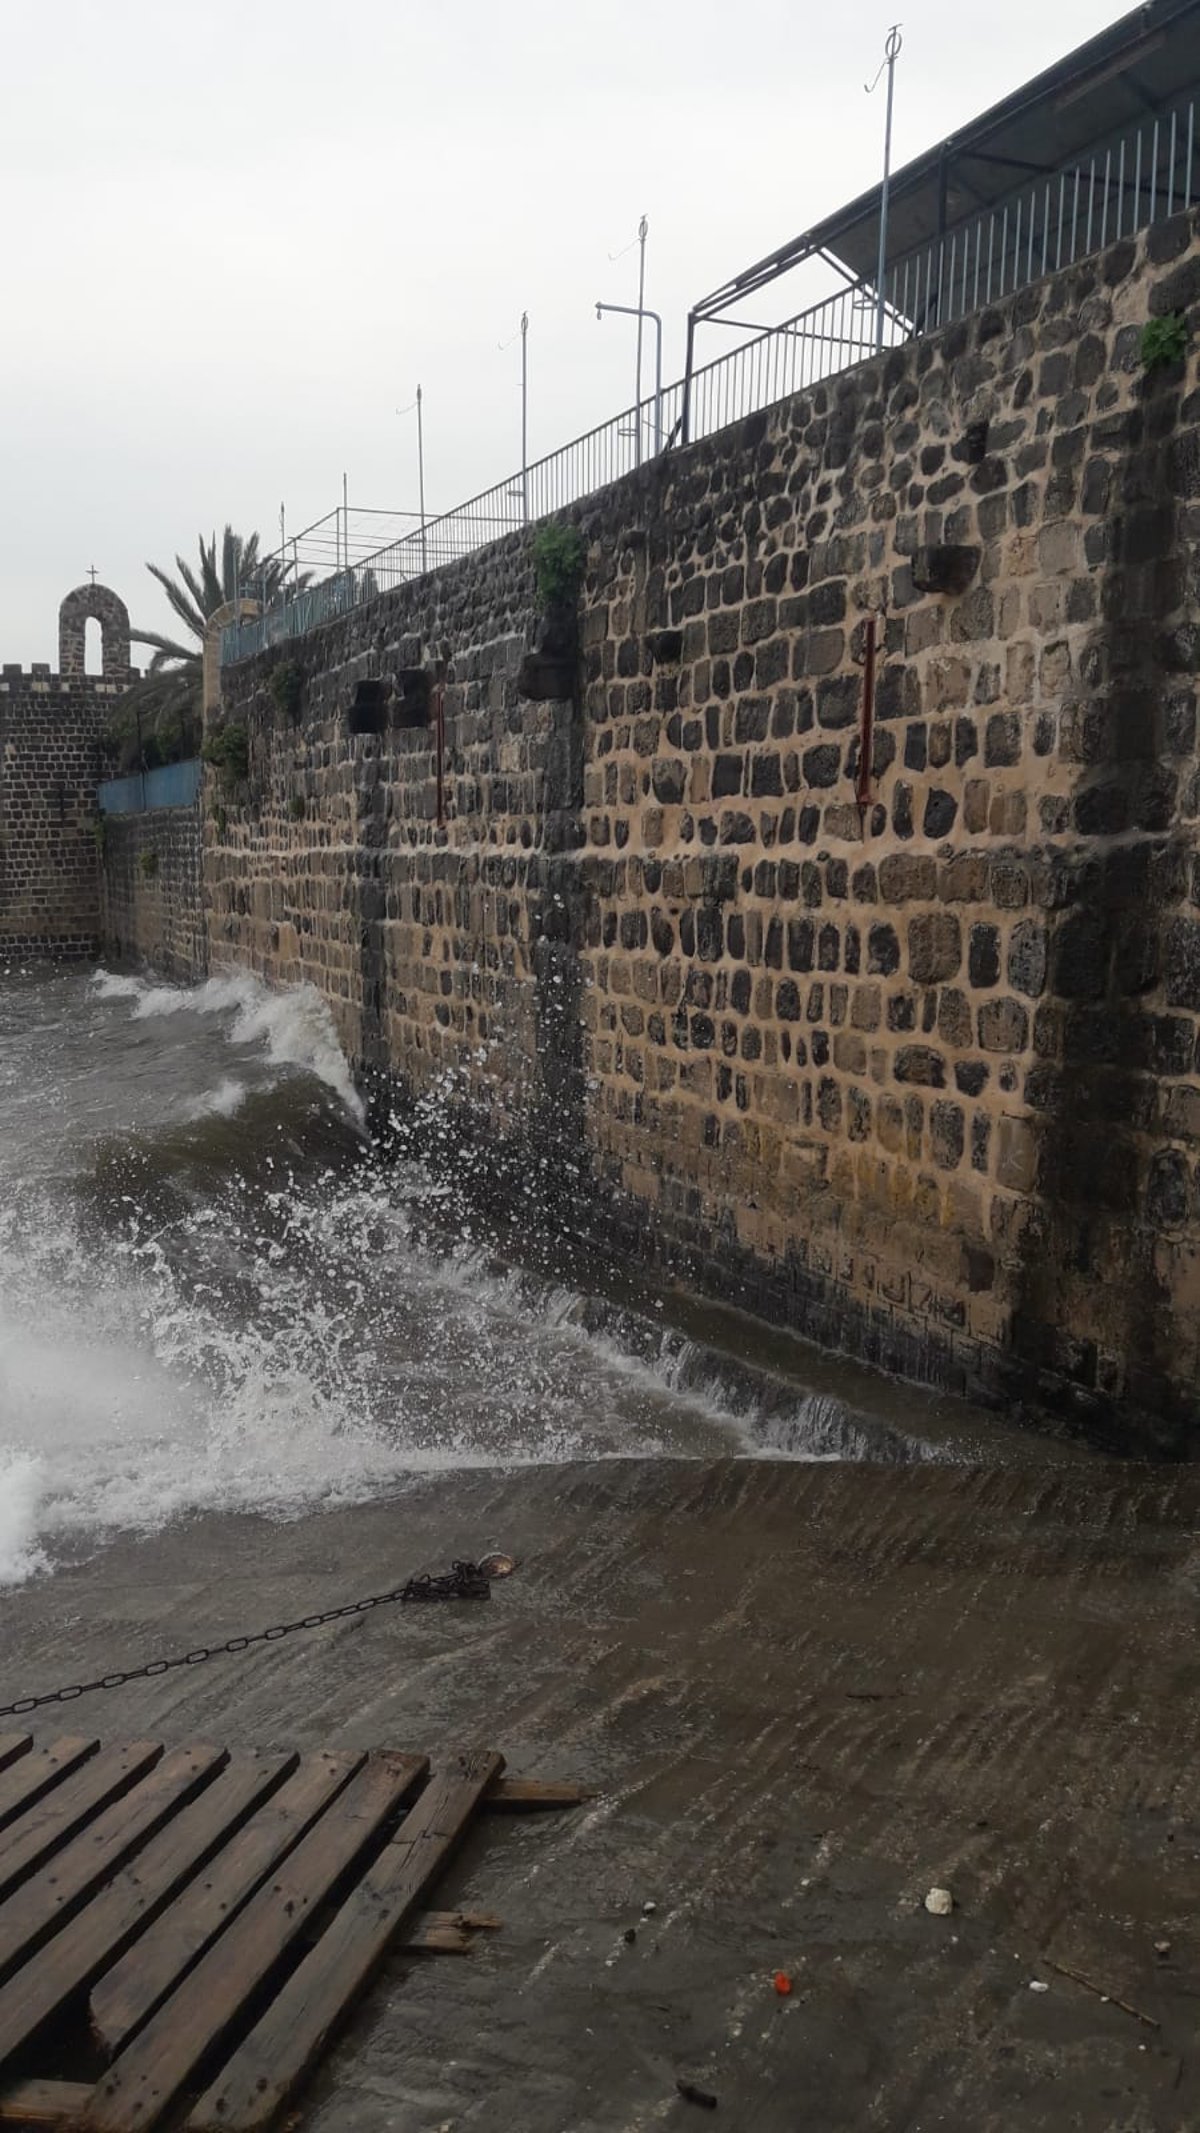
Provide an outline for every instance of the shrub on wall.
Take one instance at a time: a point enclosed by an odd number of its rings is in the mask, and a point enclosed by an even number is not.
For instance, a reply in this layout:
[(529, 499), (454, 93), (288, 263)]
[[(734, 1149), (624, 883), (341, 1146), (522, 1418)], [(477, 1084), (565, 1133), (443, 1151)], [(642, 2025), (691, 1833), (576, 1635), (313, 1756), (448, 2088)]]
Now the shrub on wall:
[(551, 522), (539, 528), (533, 543), (534, 572), (539, 606), (548, 609), (572, 604), (577, 597), (584, 570), (585, 556), (584, 541), (576, 528)]
[(292, 720), (298, 716), (303, 693), (304, 677), (302, 668), (293, 660), (286, 660), (275, 667), (270, 680), (270, 692), (279, 711)]
[(1149, 320), (1143, 330), (1141, 340), (1141, 360), (1144, 369), (1149, 373), (1161, 368), (1168, 367), (1182, 360), (1186, 353), (1188, 342), (1187, 322), (1182, 314), (1173, 313)]
[(231, 786), (244, 782), (249, 773), (249, 737), (244, 725), (231, 721), (206, 736), (202, 751), (203, 760), (217, 771), (224, 785)]
[(159, 857), (157, 851), (146, 849), (139, 855), (139, 868), (142, 875), (148, 879), (155, 877), (159, 870)]

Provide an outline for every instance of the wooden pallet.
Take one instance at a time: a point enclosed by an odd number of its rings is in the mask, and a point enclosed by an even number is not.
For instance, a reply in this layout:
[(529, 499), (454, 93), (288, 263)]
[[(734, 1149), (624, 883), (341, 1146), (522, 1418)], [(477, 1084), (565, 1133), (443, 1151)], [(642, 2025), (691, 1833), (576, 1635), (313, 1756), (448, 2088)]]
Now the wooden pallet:
[(122, 2133), (185, 2124), (192, 2133), (250, 2133), (269, 2124), (311, 2071), (339, 2022), (387, 1953), (464, 1953), (476, 1932), (501, 1923), (490, 1914), (420, 1911), (450, 1856), (479, 1810), (569, 1806), (584, 1797), (576, 1788), (505, 1779), (500, 1754), (476, 1750), (439, 1760), (393, 1750), (259, 1755), (203, 1746), (167, 1751), (151, 1740), (107, 1746), (81, 1735), (43, 1746), (16, 1734), (0, 1737), (0, 2123)]

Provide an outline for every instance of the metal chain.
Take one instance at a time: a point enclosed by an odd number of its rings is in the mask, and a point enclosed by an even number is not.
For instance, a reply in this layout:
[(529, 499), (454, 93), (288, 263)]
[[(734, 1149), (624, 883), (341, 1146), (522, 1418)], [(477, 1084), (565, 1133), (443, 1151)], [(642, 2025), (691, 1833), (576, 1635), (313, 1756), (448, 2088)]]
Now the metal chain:
[(182, 1667), (195, 1666), (216, 1657), (239, 1653), (256, 1644), (275, 1642), (300, 1631), (318, 1628), (336, 1620), (363, 1615), (376, 1608), (392, 1604), (423, 1603), (457, 1599), (489, 1599), (490, 1583), (487, 1571), (472, 1561), (455, 1560), (447, 1573), (411, 1576), (402, 1586), (262, 1630), (232, 1637), (217, 1645), (197, 1647), (185, 1653), (112, 1672), (91, 1681), (73, 1684), (42, 1694), (26, 1696), (0, 1708), (0, 1718), (23, 1715), (46, 1705), (70, 1703), (87, 1693), (116, 1688), (135, 1680), (152, 1678)]

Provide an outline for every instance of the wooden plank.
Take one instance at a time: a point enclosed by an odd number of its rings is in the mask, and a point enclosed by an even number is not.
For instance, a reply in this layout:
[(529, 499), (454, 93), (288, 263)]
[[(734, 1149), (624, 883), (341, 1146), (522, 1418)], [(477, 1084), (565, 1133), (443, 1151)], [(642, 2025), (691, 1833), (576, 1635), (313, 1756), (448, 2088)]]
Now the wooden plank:
[(70, 2122), (86, 2102), (90, 2092), (88, 2085), (50, 2080), (26, 2080), (15, 2084), (0, 2094), (0, 2123), (28, 2126), (59, 2125)]
[(424, 1758), (385, 1752), (373, 1755), (161, 2006), (97, 2085), (78, 2121), (79, 2127), (121, 2133), (156, 2125), (209, 2051), (220, 2043), (246, 2003), (269, 1979), (317, 1906), (329, 1896), (428, 1766)]
[(158, 1828), (212, 1778), (227, 1759), (226, 1751), (209, 1746), (177, 1750), (163, 1758), (133, 1789), (120, 1797), (0, 1904), (0, 1976), (6, 1974), (48, 1939), (87, 1896), (101, 1886)]
[(0, 1901), (57, 1850), (137, 1781), (162, 1755), (161, 1743), (141, 1741), (105, 1748), (53, 1788), (48, 1797), (28, 1810), (11, 1832), (0, 1854)]
[(485, 1808), (495, 1811), (533, 1812), (566, 1809), (580, 1805), (593, 1796), (578, 1785), (567, 1781), (547, 1781), (502, 1777), (491, 1785), (482, 1803)]
[(288, 1853), (349, 1782), (367, 1759), (362, 1751), (310, 1755), (185, 1893), (97, 1984), (91, 1998), (91, 2021), (96, 2038), (111, 2056), (142, 2027), (160, 2003), (230, 1922), (275, 1866)]
[(36, 1750), (22, 1758), (0, 1776), (0, 1830), (5, 1829), (70, 1773), (99, 1750), (99, 1741), (80, 1737), (65, 1737), (48, 1748)]
[(331, 2032), (419, 1904), (428, 1885), (442, 1869), (492, 1780), (503, 1768), (502, 1756), (481, 1750), (455, 1757), (432, 1779), (389, 1843), (200, 2101), (187, 2122), (191, 2133), (248, 2133), (267, 2124), (291, 2096), (319, 2054)]
[(29, 1752), (33, 1745), (31, 1736), (18, 1734), (0, 1735), (0, 1771), (6, 1770), (12, 1764)]
[(249, 1756), (233, 1760), (195, 1802), (184, 1808), (120, 1873), (0, 1990), (0, 2065), (4, 2062), (145, 1930), (161, 1909), (298, 1760), (292, 1755), (264, 1758)]

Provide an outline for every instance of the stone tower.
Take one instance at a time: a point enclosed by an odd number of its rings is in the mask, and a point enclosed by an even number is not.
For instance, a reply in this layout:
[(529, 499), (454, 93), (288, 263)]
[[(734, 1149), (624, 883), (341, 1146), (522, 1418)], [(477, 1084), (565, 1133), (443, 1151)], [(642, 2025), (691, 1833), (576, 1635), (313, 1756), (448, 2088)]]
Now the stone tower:
[(73, 683), (85, 681), (85, 627), (88, 619), (99, 620), (102, 636), (102, 681), (126, 687), (132, 678), (130, 655), (130, 625), (127, 607), (117, 594), (103, 584), (92, 582), (76, 586), (62, 601), (59, 612), (59, 674), (62, 682)]
[[(0, 672), (0, 957), (94, 955), (101, 931), (99, 869), (95, 826), (97, 789), (106, 769), (105, 731), (112, 704), (135, 677), (130, 661), (130, 628), (127, 607), (113, 590), (94, 582), (78, 586), (63, 599), (59, 613), (59, 673), (44, 665), (4, 665)], [(89, 677), (85, 670), (85, 629), (88, 618), (98, 619), (102, 633), (102, 675)]]

